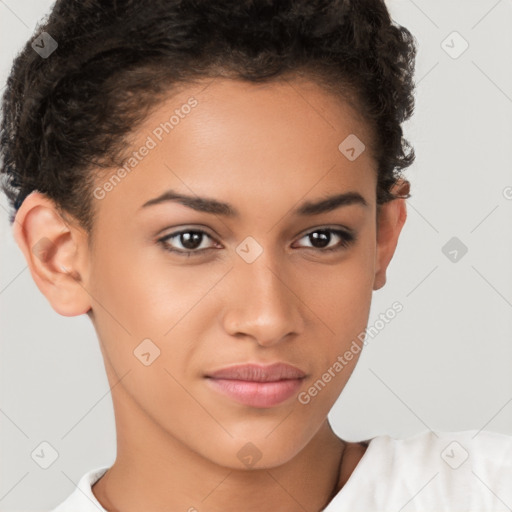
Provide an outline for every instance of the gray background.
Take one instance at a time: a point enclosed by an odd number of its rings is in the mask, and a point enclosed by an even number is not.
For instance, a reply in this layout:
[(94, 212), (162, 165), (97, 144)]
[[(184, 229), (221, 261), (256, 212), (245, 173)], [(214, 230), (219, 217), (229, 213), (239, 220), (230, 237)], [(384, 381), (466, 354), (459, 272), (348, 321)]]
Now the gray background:
[[(429, 429), (441, 432), (483, 428), (512, 435), (512, 148), (512, 2), (508, 0), (392, 0), (387, 3), (394, 19), (409, 28), (418, 40), (416, 114), (405, 126), (406, 136), (416, 149), (417, 161), (406, 173), (412, 185), (412, 198), (408, 200), (408, 218), (388, 274), (388, 285), (374, 293), (369, 326), (398, 299), (405, 308), (375, 336), (369, 339), (356, 369), (330, 416), (337, 434), (351, 442), (383, 434), (402, 438)], [(87, 316), (64, 317), (57, 314), (36, 287), (12, 235), (3, 195), (0, 204), (1, 304), (0, 511), (44, 510), (51, 508), (71, 493), (80, 477), (92, 468), (113, 463), (115, 455), (115, 430), (111, 397), (96, 336)], [(48, 12), (52, 2), (45, 0), (0, 0), (0, 86), (4, 85), (13, 57), (25, 41), (32, 38), (37, 22)], [(30, 456), (43, 440), (51, 444), (60, 455), (48, 469), (42, 469)], [(443, 248), (453, 236), (469, 250), (453, 262)], [(456, 31), (470, 44), (467, 50), (455, 59), (464, 42), (451, 34)]]

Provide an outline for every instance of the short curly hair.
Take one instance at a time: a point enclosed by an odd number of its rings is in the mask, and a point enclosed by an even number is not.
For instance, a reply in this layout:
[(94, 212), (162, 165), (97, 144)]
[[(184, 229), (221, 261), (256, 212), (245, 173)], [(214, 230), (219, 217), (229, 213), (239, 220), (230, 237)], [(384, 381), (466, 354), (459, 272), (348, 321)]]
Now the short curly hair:
[[(409, 31), (392, 20), (383, 0), (156, 0), (149, 2), (137, 0), (57, 0), (48, 16), (37, 25), (33, 37), (15, 57), (2, 99), (0, 130), (1, 185), (13, 209), (10, 218), (11, 224), (19, 207), (29, 192), (37, 190), (53, 200), (62, 213), (70, 213), (89, 234), (94, 224), (93, 187), (102, 170), (123, 164), (130, 134), (172, 89), (199, 79), (219, 76), (255, 82), (278, 80), (300, 75), (315, 80), (346, 101), (352, 99), (375, 135), (373, 146), (378, 165), (377, 204), (397, 198), (390, 190), (415, 158), (413, 149), (403, 137), (401, 123), (409, 118), (414, 111), (413, 82), (416, 41)], [(32, 46), (32, 40), (46, 31), (59, 45), (48, 58), (42, 58)]]

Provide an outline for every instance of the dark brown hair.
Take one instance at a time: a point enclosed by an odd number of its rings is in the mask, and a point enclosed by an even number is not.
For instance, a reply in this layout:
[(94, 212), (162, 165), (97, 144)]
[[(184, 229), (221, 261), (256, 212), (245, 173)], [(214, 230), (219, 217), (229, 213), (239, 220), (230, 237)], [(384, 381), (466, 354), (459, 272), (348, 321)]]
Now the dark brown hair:
[[(74, 216), (83, 228), (91, 233), (94, 217), (92, 190), (102, 169), (122, 165), (128, 145), (128, 136), (173, 88), (199, 79), (220, 76), (261, 83), (301, 74), (325, 85), (342, 99), (356, 98), (357, 109), (368, 123), (377, 139), (372, 142), (378, 165), (377, 204), (396, 198), (389, 190), (414, 159), (414, 151), (403, 137), (401, 123), (413, 114), (413, 76), (416, 51), (415, 40), (408, 30), (392, 22), (383, 0), (156, 0), (149, 2), (133, 0), (57, 0), (50, 14), (36, 28), (33, 36), (15, 58), (2, 99), (2, 116), (0, 126), (0, 148), (2, 187), (12, 206), (11, 222), (25, 197), (34, 190), (44, 193), (63, 211)], [(32, 47), (33, 40), (44, 31), (59, 44), (54, 52), (44, 59)]]

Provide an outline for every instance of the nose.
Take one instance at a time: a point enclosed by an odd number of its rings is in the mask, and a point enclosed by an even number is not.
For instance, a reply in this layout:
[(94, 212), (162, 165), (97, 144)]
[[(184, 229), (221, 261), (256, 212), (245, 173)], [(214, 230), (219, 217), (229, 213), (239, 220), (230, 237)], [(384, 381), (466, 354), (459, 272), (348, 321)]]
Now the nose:
[(225, 313), (223, 317), (223, 323), (225, 331), (232, 336), (241, 337), (246, 336), (252, 338), (261, 346), (273, 346), (302, 332), (304, 327), (304, 319), (302, 313), (303, 304), (300, 299), (301, 289), (298, 276), (293, 275), (291, 271), (284, 272), (282, 268), (277, 268), (270, 257), (262, 256), (269, 253), (265, 250), (256, 261), (249, 263), (241, 259), (235, 263), (235, 267), (230, 273), (226, 291), (227, 296)]

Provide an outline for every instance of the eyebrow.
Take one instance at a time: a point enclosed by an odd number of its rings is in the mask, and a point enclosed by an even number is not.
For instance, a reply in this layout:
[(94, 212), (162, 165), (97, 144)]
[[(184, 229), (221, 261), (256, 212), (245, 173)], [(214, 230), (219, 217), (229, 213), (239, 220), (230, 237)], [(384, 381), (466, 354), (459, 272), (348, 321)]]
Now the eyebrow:
[[(141, 209), (166, 202), (173, 201), (200, 212), (224, 216), (232, 218), (240, 218), (238, 210), (231, 205), (211, 198), (185, 195), (172, 190), (168, 190), (159, 196), (147, 201), (142, 205)], [(348, 192), (334, 195), (314, 201), (306, 201), (290, 213), (300, 216), (312, 216), (332, 211), (342, 206), (357, 205), (368, 207), (367, 201), (358, 192)]]

